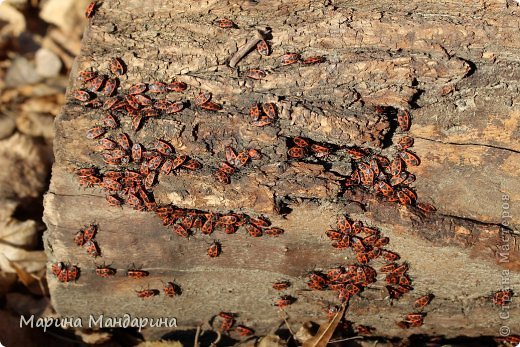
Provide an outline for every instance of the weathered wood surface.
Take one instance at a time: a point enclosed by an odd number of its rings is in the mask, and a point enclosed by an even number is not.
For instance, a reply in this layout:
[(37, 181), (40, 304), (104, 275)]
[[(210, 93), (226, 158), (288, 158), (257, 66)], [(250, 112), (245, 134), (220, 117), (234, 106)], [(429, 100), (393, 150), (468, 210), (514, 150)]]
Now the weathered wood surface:
[[(390, 306), (381, 280), (350, 306), (347, 316), (356, 323), (372, 325), (387, 336), (414, 333), (456, 335), (496, 335), (501, 325), (520, 326), (519, 305), (513, 300), (508, 321), (500, 320), (500, 310), (489, 301), (490, 292), (500, 289), (504, 269), (512, 270), (507, 277), (513, 288), (520, 288), (520, 263), (517, 236), (510, 236), (506, 262), (500, 262), (500, 227), (512, 233), (520, 226), (520, 186), (518, 178), (520, 160), (518, 87), (520, 40), (517, 34), (520, 9), (505, 2), (413, 2), (405, 4), (332, 1), (211, 1), (195, 4), (190, 1), (132, 1), (105, 1), (87, 27), (81, 55), (77, 59), (69, 90), (78, 88), (76, 72), (88, 67), (106, 71), (110, 56), (120, 56), (128, 66), (128, 73), (120, 79), (123, 90), (136, 82), (183, 80), (191, 86), (186, 93), (172, 96), (191, 100), (199, 89), (210, 91), (225, 110), (213, 114), (190, 107), (178, 115), (149, 122), (131, 139), (148, 145), (157, 137), (170, 141), (178, 151), (199, 158), (205, 166), (200, 172), (162, 178), (154, 192), (157, 201), (187, 208), (264, 214), (287, 232), (282, 237), (254, 239), (242, 232), (232, 235), (216, 234), (223, 244), (223, 255), (211, 260), (205, 253), (211, 238), (196, 235), (188, 241), (172, 235), (153, 214), (106, 206), (102, 190), (80, 188), (73, 172), (78, 166), (104, 166), (93, 142), (84, 139), (85, 131), (99, 121), (100, 111), (84, 108), (70, 101), (56, 121), (55, 162), (50, 190), (45, 199), (46, 247), (51, 260), (69, 260), (82, 268), (80, 280), (66, 285), (48, 277), (55, 306), (63, 316), (120, 315), (151, 317), (176, 316), (180, 325), (193, 328), (222, 310), (240, 313), (240, 321), (263, 333), (270, 330), (280, 319), (271, 282), (288, 278), (293, 284), (289, 292), (299, 300), (286, 310), (293, 324), (308, 320), (323, 321), (323, 305), (335, 301), (333, 293), (309, 292), (305, 284), (307, 272), (354, 261), (352, 254), (334, 250), (324, 234), (340, 211), (377, 227), (392, 240), (389, 246), (410, 262), (415, 292)], [(413, 148), (423, 162), (414, 171), (419, 200), (432, 202), (439, 211), (432, 216), (380, 201), (362, 191), (344, 191), (340, 181), (351, 172), (347, 158), (336, 157), (329, 168), (317, 163), (286, 162), (286, 138), (299, 135), (330, 144), (371, 147), (386, 155), (394, 154), (395, 121), (373, 111), (378, 104), (413, 110)], [(223, 159), (223, 147), (260, 148), (265, 157), (241, 172), (228, 187), (217, 184), (211, 175), (213, 166)], [(121, 271), (113, 280), (95, 277), (95, 261), (73, 243), (74, 232), (89, 222), (99, 223), (98, 241), (103, 254), (96, 262), (109, 264)], [(238, 71), (225, 66), (234, 53), (255, 34), (255, 28), (272, 27), (272, 57), (261, 57), (254, 51), (238, 63)], [(423, 328), (401, 331), (394, 323), (410, 310), (411, 298), (431, 291), (436, 294)], [(280, 109), (280, 120), (274, 127), (254, 128), (248, 123), (247, 108), (254, 102), (276, 102)], [(328, 57), (326, 63), (308, 67), (280, 66), (277, 57), (290, 50)], [(135, 289), (158, 288), (173, 278), (183, 288), (182, 296), (172, 299), (161, 296), (147, 300), (137, 299)], [(130, 281), (121, 274), (132, 262), (151, 272), (148, 279)], [(264, 81), (246, 80), (243, 72), (257, 66), (270, 72)], [(226, 32), (211, 23), (219, 17), (232, 18), (240, 27)], [(130, 120), (122, 119), (122, 127), (128, 129)]]

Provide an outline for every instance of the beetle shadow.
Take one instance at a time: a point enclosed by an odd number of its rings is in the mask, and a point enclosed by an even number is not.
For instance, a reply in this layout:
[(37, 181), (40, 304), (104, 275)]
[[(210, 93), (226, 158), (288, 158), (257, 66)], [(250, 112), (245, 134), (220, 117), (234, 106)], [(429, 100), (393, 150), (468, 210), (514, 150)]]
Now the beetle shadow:
[(396, 132), (399, 125), (397, 119), (397, 109), (393, 107), (388, 107), (386, 106), (381, 108), (384, 110), (380, 113), (388, 118), (389, 126), (388, 131), (383, 138), (382, 143), (382, 148), (384, 149), (389, 147), (392, 146), (393, 142), (392, 140), (395, 133)]

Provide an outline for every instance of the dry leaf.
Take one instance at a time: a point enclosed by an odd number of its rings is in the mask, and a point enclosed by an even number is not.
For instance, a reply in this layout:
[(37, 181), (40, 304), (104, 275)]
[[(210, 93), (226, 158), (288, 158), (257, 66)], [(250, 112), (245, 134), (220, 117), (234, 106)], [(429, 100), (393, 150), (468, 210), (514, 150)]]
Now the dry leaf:
[(20, 281), (27, 287), (29, 287), (32, 283), (36, 281), (35, 277), (34, 277), (29, 273), (23, 269), (23, 268), (16, 264), (16, 262), (11, 261), (8, 259), (9, 264), (14, 268), (17, 274)]
[(37, 244), (38, 236), (38, 227), (36, 222), (32, 220), (20, 221), (16, 219), (12, 218), (12, 216), (16, 211), (20, 203), (13, 198), (9, 199), (0, 199), (0, 242), (15, 246), (21, 247), (25, 249), (29, 249), (33, 247)]
[(311, 338), (304, 343), (303, 342), (303, 347), (326, 347), (343, 316), (346, 309), (346, 304), (343, 304), (341, 310), (338, 311), (332, 320), (333, 321), (327, 322), (322, 324), (319, 329), (315, 336)]
[(19, 266), (16, 262), (11, 261), (8, 259), (9, 264), (15, 269), (18, 276), (18, 278), (31, 293), (37, 295), (47, 295), (48, 291), (46, 288), (45, 276), (40, 276), (40, 277), (26, 271), (23, 267)]
[(44, 269), (47, 263), (47, 258), (44, 251), (27, 251), (21, 248), (11, 246), (0, 243), (0, 270), (7, 272), (16, 272), (16, 269), (10, 264), (11, 260), (15, 262), (27, 272), (32, 273), (36, 273)]
[(271, 335), (267, 335), (261, 338), (258, 344), (258, 347), (280, 347), (287, 346), (287, 345), (284, 340), (282, 340), (279, 336), (272, 334)]
[(313, 333), (313, 323), (311, 322), (305, 322), (296, 333), (294, 337), (298, 342), (302, 343), (312, 338), (313, 336), (312, 331)]
[(75, 33), (81, 31), (84, 26), (86, 20), (84, 13), (86, 7), (90, 1), (88, 0), (48, 0), (43, 3), (40, 13), (40, 18), (48, 23), (53, 24), (59, 28), (64, 32), (71, 33)]
[(80, 337), (83, 342), (90, 345), (104, 344), (111, 340), (112, 336), (112, 333), (105, 331), (94, 331), (90, 330), (88, 331), (84, 331), (80, 329), (75, 329), (75, 334)]
[(50, 163), (49, 159), (46, 155), (45, 149), (37, 139), (16, 132), (15, 134), (4, 140), (0, 140), (0, 163), (5, 169), (0, 171), (0, 195), (5, 199), (11, 199), (18, 202), (25, 198), (39, 198), (47, 187), (47, 178), (50, 168)]
[(3, 26), (2, 25), (0, 32), (2, 38), (10, 36), (16, 37), (26, 30), (26, 22), (25, 18), (22, 13), (12, 6), (6, 3), (0, 3), (0, 20), (8, 24)]

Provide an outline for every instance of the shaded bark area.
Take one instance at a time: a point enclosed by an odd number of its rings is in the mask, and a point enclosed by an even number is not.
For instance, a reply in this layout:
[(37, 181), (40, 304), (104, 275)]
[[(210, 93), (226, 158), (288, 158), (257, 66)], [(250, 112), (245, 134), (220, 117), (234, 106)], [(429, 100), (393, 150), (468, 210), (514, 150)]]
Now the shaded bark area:
[[(79, 88), (77, 73), (89, 68), (107, 72), (110, 57), (120, 57), (127, 64), (127, 73), (120, 77), (120, 91), (138, 82), (181, 80), (190, 86), (186, 93), (168, 93), (168, 100), (191, 102), (181, 113), (147, 121), (137, 133), (130, 132), (130, 117), (120, 119), (121, 127), (134, 141), (148, 146), (158, 137), (171, 143), (178, 153), (190, 155), (203, 163), (202, 170), (160, 178), (153, 192), (157, 203), (226, 213), (230, 211), (265, 216), (286, 232), (278, 238), (253, 238), (242, 232), (212, 237), (196, 234), (187, 241), (172, 234), (153, 213), (138, 212), (128, 207), (108, 207), (102, 190), (80, 188), (74, 170), (91, 165), (107, 169), (94, 142), (85, 139), (85, 131), (100, 122), (103, 111), (83, 107), (71, 98), (56, 121), (55, 157), (51, 187), (45, 199), (46, 248), (51, 261), (71, 261), (82, 269), (78, 282), (65, 284), (48, 275), (55, 308), (64, 316), (110, 315), (114, 316), (177, 317), (179, 325), (191, 327), (207, 322), (220, 311), (239, 312), (241, 321), (263, 334), (278, 323), (280, 310), (272, 304), (279, 295), (270, 285), (283, 278), (292, 281), (288, 293), (298, 300), (286, 310), (291, 324), (326, 320), (323, 307), (338, 302), (334, 293), (309, 291), (305, 283), (310, 272), (356, 261), (353, 253), (334, 249), (324, 233), (341, 213), (376, 227), (391, 240), (389, 247), (409, 262), (415, 290), (397, 302), (389, 303), (382, 278), (351, 303), (346, 317), (357, 323), (371, 325), (387, 336), (403, 336), (415, 333), (451, 335), (495, 335), (501, 325), (500, 310), (490, 301), (490, 294), (502, 287), (503, 269), (509, 269), (508, 280), (512, 288), (520, 286), (520, 261), (516, 229), (520, 224), (520, 187), (518, 177), (520, 159), (518, 86), (520, 40), (517, 34), (520, 9), (501, 2), (377, 3), (334, 1), (261, 1), (257, 2), (209, 1), (203, 3), (160, 1), (104, 1), (86, 29), (83, 47), (70, 81), (70, 91)], [(393, 158), (400, 135), (394, 113), (376, 112), (377, 106), (412, 110), (413, 151), (421, 158), (421, 164), (410, 171), (418, 177), (414, 187), (421, 201), (434, 203), (438, 213), (428, 215), (416, 208), (386, 202), (363, 188), (346, 189), (343, 180), (352, 173), (352, 159), (345, 150), (356, 145)], [(259, 149), (264, 156), (233, 175), (231, 185), (220, 185), (213, 177), (214, 168), (224, 159), (224, 146)], [(235, 52), (254, 36), (257, 28), (272, 28), (272, 55), (266, 58), (252, 51), (233, 70), (226, 65)], [(291, 137), (302, 136), (336, 149), (327, 160), (309, 159), (300, 162), (287, 157)], [(432, 291), (436, 295), (422, 329), (401, 330), (394, 324), (410, 311), (413, 298)], [(78, 229), (92, 221), (100, 225), (97, 240), (103, 254), (96, 261), (74, 243), (73, 236)], [(280, 116), (271, 127), (252, 127), (248, 107), (254, 102), (275, 102)], [(182, 295), (175, 298), (161, 296), (145, 300), (136, 297), (136, 289), (156, 288), (173, 279), (182, 287)], [(284, 52), (300, 52), (305, 56), (326, 56), (325, 64), (281, 66), (279, 58)], [(212, 92), (214, 100), (224, 106), (221, 112), (208, 112), (194, 106), (193, 100), (200, 90)], [(151, 272), (147, 279), (131, 280), (122, 274), (133, 263)], [(95, 268), (103, 261), (119, 271), (111, 280), (95, 276)], [(212, 260), (205, 252), (214, 237), (222, 242), (222, 255)], [(520, 326), (519, 304), (513, 300), (507, 325)], [(244, 76), (251, 67), (268, 71), (267, 78), (256, 82)], [(239, 28), (226, 31), (213, 24), (220, 17), (231, 18)], [(501, 229), (507, 231), (507, 240), (501, 237)]]

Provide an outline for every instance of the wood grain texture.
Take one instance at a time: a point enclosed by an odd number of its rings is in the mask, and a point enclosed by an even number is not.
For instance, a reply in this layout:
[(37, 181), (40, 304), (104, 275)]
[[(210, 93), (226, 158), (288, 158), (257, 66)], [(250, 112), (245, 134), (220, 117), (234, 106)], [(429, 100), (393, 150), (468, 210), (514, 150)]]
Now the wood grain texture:
[[(224, 111), (209, 113), (192, 106), (181, 113), (147, 122), (136, 135), (127, 130), (134, 141), (148, 145), (157, 137), (172, 143), (178, 153), (191, 155), (204, 163), (201, 171), (160, 178), (153, 192), (158, 203), (222, 212), (233, 211), (266, 216), (286, 233), (278, 238), (251, 238), (242, 231), (232, 236), (217, 232), (213, 238), (198, 234), (186, 241), (176, 236), (152, 213), (140, 213), (128, 207), (107, 207), (102, 190), (80, 188), (73, 170), (88, 164), (105, 167), (94, 143), (85, 139), (84, 132), (98, 122), (102, 112), (82, 107), (70, 99), (56, 122), (55, 158), (51, 187), (45, 199), (46, 249), (51, 261), (71, 261), (81, 267), (81, 278), (75, 283), (63, 284), (48, 276), (54, 305), (63, 316), (122, 315), (153, 317), (174, 316), (183, 327), (192, 327), (208, 321), (221, 310), (240, 313), (240, 321), (265, 334), (280, 321), (279, 311), (273, 304), (278, 296), (270, 284), (283, 278), (293, 282), (288, 293), (298, 298), (287, 310), (291, 324), (324, 320), (323, 306), (336, 301), (333, 293), (308, 291), (305, 281), (309, 272), (355, 261), (353, 253), (333, 249), (324, 233), (342, 212), (377, 227), (391, 240), (390, 244), (410, 265), (415, 291), (390, 305), (381, 279), (351, 304), (346, 316), (357, 323), (374, 326), (381, 335), (438, 334), (449, 336), (496, 335), (503, 322), (488, 296), (500, 288), (505, 268), (512, 288), (520, 288), (520, 253), (516, 229), (520, 226), (520, 186), (518, 179), (520, 156), (518, 87), (520, 40), (517, 34), (520, 9), (498, 1), (375, 3), (343, 1), (209, 1), (203, 2), (155, 0), (146, 2), (106, 0), (85, 30), (82, 51), (70, 80), (70, 90), (78, 88), (77, 73), (88, 67), (107, 72), (109, 58), (119, 56), (128, 64), (128, 73), (120, 78), (122, 91), (137, 82), (182, 80), (191, 87), (184, 93), (170, 93), (171, 100), (192, 100), (199, 90), (212, 91), (214, 100), (222, 104)], [(300, 135), (331, 146), (364, 146), (391, 157), (399, 136), (394, 119), (374, 111), (378, 105), (412, 109), (411, 135), (416, 139), (413, 150), (421, 159), (421, 165), (411, 171), (418, 177), (414, 185), (420, 200), (433, 203), (439, 211), (433, 215), (387, 203), (360, 189), (345, 190), (341, 182), (351, 171), (350, 159), (344, 155), (331, 156), (330, 164), (287, 160), (288, 138)], [(231, 186), (220, 185), (212, 178), (212, 169), (224, 159), (223, 148), (228, 144), (238, 149), (259, 148), (264, 156), (233, 177)], [(410, 310), (412, 298), (431, 291), (436, 294), (423, 328), (403, 331), (394, 323)], [(226, 63), (260, 29), (272, 28), (272, 56), (266, 58), (252, 51), (232, 70)], [(72, 242), (75, 231), (92, 221), (99, 224), (98, 242), (103, 256), (95, 261)], [(249, 123), (248, 108), (253, 102), (276, 102), (280, 119), (272, 126), (258, 129)], [(136, 297), (135, 290), (158, 287), (173, 279), (182, 287), (182, 295), (174, 299), (161, 296), (145, 300)], [(295, 51), (305, 56), (324, 55), (327, 63), (310, 66), (281, 66), (278, 56)], [(122, 274), (133, 263), (151, 272), (149, 279), (129, 280)], [(104, 262), (119, 270), (114, 279), (97, 278), (94, 267)], [(205, 251), (214, 237), (222, 242), (222, 256), (212, 260)], [(513, 299), (507, 326), (520, 326), (520, 306)], [(244, 76), (249, 67), (267, 70), (266, 80), (252, 81)], [(233, 18), (239, 29), (223, 30), (212, 23), (219, 17)], [(500, 262), (500, 245), (508, 244), (508, 262)], [(130, 119), (121, 119), (122, 129), (129, 129)], [(508, 241), (500, 241), (501, 229), (508, 233)]]

